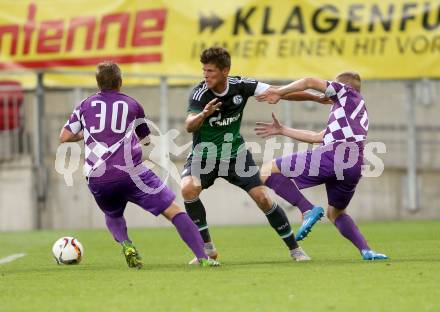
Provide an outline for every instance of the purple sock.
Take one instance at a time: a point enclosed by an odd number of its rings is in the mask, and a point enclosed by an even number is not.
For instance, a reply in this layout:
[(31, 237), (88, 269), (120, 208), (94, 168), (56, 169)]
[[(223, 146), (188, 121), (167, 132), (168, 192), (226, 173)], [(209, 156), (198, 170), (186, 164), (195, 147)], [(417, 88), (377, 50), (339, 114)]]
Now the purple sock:
[(308, 201), (300, 191), (294, 182), (280, 173), (272, 173), (266, 181), (266, 185), (275, 191), (275, 193), (287, 201), (294, 206), (297, 206), (302, 213), (303, 213), (313, 208), (313, 204)]
[(174, 216), (172, 222), (176, 228), (179, 234), (182, 239), (193, 252), (198, 259), (204, 258), (208, 258), (204, 250), (204, 243), (196, 225), (193, 222), (186, 213), (182, 212)]
[(126, 240), (129, 240), (127, 230), (126, 222), (124, 217), (112, 217), (105, 215), (106, 224), (113, 236), (116, 241), (121, 243)]
[(364, 237), (359, 230), (352, 218), (347, 214), (343, 213), (337, 217), (335, 221), (335, 225), (343, 236), (352, 242), (360, 251), (366, 249), (370, 249), (367, 242)]

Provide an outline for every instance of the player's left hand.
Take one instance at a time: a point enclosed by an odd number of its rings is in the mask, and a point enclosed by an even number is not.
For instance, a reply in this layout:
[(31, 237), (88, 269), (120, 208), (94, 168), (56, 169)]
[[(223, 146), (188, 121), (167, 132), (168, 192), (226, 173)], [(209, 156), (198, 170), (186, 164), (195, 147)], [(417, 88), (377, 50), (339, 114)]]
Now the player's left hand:
[(272, 115), (273, 123), (256, 122), (257, 126), (255, 129), (254, 129), (257, 135), (263, 138), (266, 138), (270, 136), (282, 134), (283, 127), (284, 127), (279, 121), (273, 112)]
[(256, 96), (257, 101), (259, 102), (263, 102), (265, 101), (269, 103), (270, 104), (275, 104), (281, 99), (281, 95), (278, 94), (278, 87), (270, 86), (265, 92), (260, 95)]

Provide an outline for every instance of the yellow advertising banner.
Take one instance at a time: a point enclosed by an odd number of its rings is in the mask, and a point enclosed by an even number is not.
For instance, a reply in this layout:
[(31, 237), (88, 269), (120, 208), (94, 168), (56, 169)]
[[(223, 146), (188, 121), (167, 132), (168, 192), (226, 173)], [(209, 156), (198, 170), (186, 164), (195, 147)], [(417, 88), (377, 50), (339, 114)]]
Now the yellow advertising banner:
[[(381, 1), (347, 0), (330, 1), (322, 0), (234, 0), (214, 1), (192, 0), (185, 1), (85, 0), (48, 0), (30, 1), (2, 0), (0, 4), (0, 72), (22, 68), (33, 69), (46, 69), (93, 70), (97, 62), (111, 59), (121, 64), (125, 73), (172, 75), (201, 75), (199, 56), (202, 50), (213, 45), (225, 46), (232, 55), (232, 74), (269, 79), (290, 79), (307, 76), (333, 77), (336, 73), (346, 70), (357, 70), (365, 79), (407, 79), (425, 77), (440, 77), (440, 0), (385, 0)], [(67, 84), (62, 75), (53, 75), (52, 84)], [(72, 83), (85, 83), (82, 79), (72, 79)]]

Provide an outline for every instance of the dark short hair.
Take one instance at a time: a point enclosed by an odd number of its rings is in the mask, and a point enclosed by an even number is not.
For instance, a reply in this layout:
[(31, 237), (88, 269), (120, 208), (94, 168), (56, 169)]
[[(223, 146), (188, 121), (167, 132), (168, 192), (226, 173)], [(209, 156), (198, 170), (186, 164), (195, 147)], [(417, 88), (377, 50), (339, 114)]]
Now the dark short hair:
[(105, 61), (97, 64), (96, 75), (96, 79), (98, 86), (100, 90), (118, 90), (122, 83), (121, 71), (118, 65), (112, 61)]
[(229, 52), (224, 48), (215, 46), (204, 50), (201, 54), (200, 58), (200, 62), (203, 64), (213, 64), (217, 66), (218, 68), (222, 70), (231, 66), (231, 58)]
[(356, 72), (351, 71), (347, 71), (342, 73), (341, 73), (336, 77), (336, 81), (349, 85), (353, 88), (359, 92), (360, 92), (361, 88), (361, 80), (360, 75)]

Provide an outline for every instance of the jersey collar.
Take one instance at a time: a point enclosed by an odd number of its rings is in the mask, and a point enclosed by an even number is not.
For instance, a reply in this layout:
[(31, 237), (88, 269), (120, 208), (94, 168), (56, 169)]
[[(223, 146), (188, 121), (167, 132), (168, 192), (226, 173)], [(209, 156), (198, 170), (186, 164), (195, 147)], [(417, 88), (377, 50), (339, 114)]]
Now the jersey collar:
[(227, 85), (225, 90), (221, 93), (216, 93), (215, 91), (211, 90), (214, 94), (215, 95), (218, 97), (222, 97), (226, 95), (228, 93), (229, 89), (229, 79), (227, 79)]

